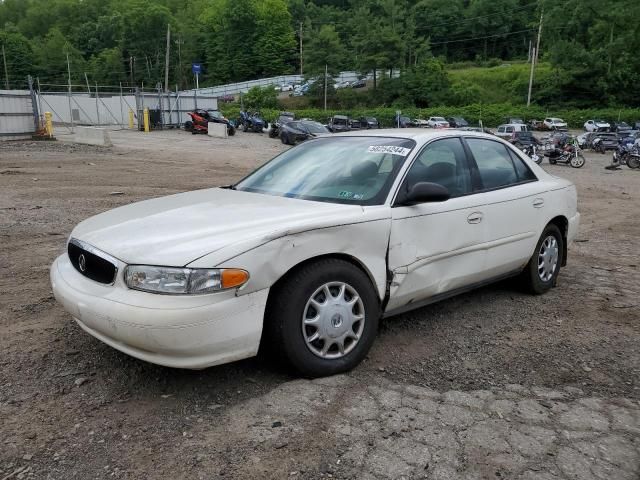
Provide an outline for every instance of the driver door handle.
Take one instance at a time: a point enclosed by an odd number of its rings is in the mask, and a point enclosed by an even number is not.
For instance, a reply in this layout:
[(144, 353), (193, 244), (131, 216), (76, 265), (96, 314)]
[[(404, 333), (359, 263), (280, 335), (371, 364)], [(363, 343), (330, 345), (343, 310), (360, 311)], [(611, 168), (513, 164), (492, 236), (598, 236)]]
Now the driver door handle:
[(467, 218), (468, 223), (473, 224), (477, 224), (481, 222), (483, 218), (483, 214), (480, 212), (472, 212)]
[(543, 207), (544, 203), (544, 199), (540, 198), (536, 198), (533, 202), (533, 207), (535, 208), (539, 208)]

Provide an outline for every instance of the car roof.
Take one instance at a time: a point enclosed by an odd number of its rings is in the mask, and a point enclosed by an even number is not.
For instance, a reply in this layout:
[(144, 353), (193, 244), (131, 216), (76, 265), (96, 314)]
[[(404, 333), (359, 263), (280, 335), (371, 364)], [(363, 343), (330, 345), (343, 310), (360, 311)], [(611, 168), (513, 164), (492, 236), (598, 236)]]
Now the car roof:
[(414, 140), (418, 143), (422, 144), (434, 139), (463, 135), (467, 136), (480, 137), (494, 140), (498, 140), (497, 136), (481, 132), (473, 132), (456, 129), (446, 129), (434, 131), (429, 131), (425, 129), (417, 128), (408, 128), (406, 129), (386, 129), (364, 130), (353, 132), (336, 133), (331, 136), (338, 137), (382, 137), (408, 139)]

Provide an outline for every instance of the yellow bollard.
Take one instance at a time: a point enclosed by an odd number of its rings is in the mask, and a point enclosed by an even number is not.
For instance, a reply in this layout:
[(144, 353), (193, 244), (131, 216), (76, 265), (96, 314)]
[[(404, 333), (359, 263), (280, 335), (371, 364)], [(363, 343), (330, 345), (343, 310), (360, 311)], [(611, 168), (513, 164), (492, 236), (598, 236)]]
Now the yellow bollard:
[(46, 113), (45, 111), (45, 128), (48, 135), (51, 139), (53, 136), (52, 113), (47, 111)]
[(150, 131), (149, 126), (149, 111), (147, 107), (146, 109), (145, 107), (143, 116), (144, 118), (144, 129), (145, 133), (148, 133)]
[(134, 113), (132, 109), (129, 109), (129, 129), (133, 129), (134, 127)]

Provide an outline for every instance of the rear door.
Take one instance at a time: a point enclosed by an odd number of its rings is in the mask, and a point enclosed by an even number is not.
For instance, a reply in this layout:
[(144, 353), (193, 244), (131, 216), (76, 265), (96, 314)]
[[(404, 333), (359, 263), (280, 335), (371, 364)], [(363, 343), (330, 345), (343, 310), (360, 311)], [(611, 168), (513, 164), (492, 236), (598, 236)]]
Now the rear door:
[(496, 140), (466, 137), (465, 141), (478, 176), (477, 194), (482, 197), (485, 227), (486, 277), (491, 278), (515, 271), (525, 266), (531, 256), (544, 225), (546, 204), (548, 199), (544, 188), (523, 160), (511, 148)]

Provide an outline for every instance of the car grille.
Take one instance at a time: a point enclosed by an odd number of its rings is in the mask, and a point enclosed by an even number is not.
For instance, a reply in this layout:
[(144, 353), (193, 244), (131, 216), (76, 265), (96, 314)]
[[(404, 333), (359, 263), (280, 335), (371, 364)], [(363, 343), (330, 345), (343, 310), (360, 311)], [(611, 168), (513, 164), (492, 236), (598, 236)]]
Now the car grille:
[(115, 280), (117, 269), (116, 260), (108, 255), (94, 248), (89, 245), (75, 239), (71, 239), (68, 244), (68, 255), (71, 262), (75, 269), (84, 276), (90, 279), (103, 284), (113, 284)]

